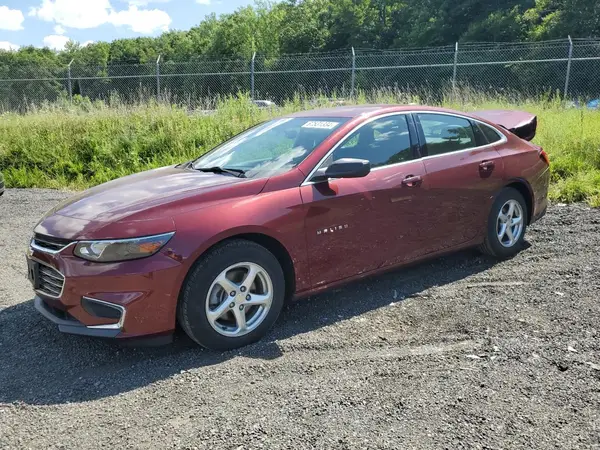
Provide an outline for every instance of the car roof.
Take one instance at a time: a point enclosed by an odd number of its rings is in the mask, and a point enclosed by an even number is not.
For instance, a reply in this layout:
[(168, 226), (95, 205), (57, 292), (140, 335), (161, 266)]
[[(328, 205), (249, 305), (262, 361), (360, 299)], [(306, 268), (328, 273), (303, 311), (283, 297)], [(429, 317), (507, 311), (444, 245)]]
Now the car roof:
[(409, 105), (377, 104), (367, 104), (365, 105), (357, 105), (318, 109), (303, 111), (289, 115), (289, 117), (337, 117), (354, 118), (362, 116), (370, 116), (388, 112), (415, 111), (433, 111), (448, 112), (460, 114), (465, 114), (446, 109), (413, 104)]

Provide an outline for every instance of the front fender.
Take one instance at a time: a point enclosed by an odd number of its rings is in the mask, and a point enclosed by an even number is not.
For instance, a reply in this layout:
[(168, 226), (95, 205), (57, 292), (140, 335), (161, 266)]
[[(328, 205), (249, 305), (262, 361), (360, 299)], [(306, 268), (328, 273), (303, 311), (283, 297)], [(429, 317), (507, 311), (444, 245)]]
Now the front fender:
[(174, 217), (176, 232), (169, 244), (169, 251), (186, 266), (180, 278), (175, 283), (180, 288), (187, 274), (197, 260), (211, 248), (224, 240), (247, 234), (260, 234), (276, 240), (286, 249), (294, 265), (297, 289), (301, 290), (309, 287), (306, 241), (304, 233), (304, 219), (305, 213), (298, 186), (289, 189), (261, 194), (190, 212)]

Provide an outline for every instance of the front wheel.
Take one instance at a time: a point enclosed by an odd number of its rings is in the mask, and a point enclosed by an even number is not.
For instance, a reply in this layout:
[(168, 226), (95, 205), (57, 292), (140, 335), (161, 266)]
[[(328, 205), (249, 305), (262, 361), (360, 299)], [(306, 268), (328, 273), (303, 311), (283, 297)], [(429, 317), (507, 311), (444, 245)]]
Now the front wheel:
[(283, 307), (285, 292), (285, 281), (282, 268), (275, 256), (265, 248), (251, 241), (234, 240), (217, 247), (204, 256), (192, 269), (183, 287), (178, 306), (178, 321), (188, 336), (201, 345), (210, 349), (224, 351), (244, 346), (259, 340), (275, 322)]
[(522, 249), (528, 221), (527, 208), (525, 201), (521, 193), (513, 188), (504, 188), (497, 197), (494, 202), (488, 218), (485, 241), (479, 248), (482, 252), (498, 258), (508, 258), (514, 256)]

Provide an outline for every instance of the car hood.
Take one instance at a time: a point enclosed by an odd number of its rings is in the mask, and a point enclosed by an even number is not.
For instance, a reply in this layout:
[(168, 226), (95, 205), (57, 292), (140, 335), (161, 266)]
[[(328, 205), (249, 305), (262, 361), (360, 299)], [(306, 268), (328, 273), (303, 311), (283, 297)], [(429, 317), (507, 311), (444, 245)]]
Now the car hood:
[(205, 204), (239, 195), (239, 189), (228, 190), (233, 185), (245, 184), (244, 195), (254, 195), (259, 193), (266, 180), (259, 182), (227, 175), (207, 173), (175, 167), (165, 167), (121, 178), (84, 191), (53, 208), (46, 216), (57, 215), (86, 221), (101, 222), (112, 222), (125, 220), (149, 220), (173, 215), (174, 211), (201, 207)]

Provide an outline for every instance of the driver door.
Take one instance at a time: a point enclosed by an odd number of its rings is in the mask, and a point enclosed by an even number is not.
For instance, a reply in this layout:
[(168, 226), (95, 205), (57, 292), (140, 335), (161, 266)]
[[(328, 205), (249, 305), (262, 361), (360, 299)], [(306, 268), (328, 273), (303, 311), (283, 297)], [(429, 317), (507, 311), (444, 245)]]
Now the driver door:
[[(344, 139), (318, 168), (326, 167), (334, 161), (345, 158), (369, 159), (372, 168), (370, 174), (363, 178), (335, 179), (320, 183), (306, 182), (300, 187), (305, 210), (305, 227), (311, 278), (311, 284), (316, 287), (347, 278), (367, 273), (385, 265), (402, 260), (404, 255), (414, 255), (416, 242), (414, 217), (411, 213), (420, 203), (426, 185), (424, 164), (417, 158), (416, 133), (411, 118), (403, 114), (395, 114), (370, 121)], [(416, 178), (421, 180), (410, 184), (404, 180)]]

